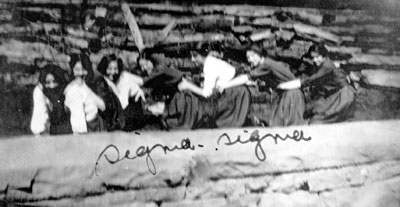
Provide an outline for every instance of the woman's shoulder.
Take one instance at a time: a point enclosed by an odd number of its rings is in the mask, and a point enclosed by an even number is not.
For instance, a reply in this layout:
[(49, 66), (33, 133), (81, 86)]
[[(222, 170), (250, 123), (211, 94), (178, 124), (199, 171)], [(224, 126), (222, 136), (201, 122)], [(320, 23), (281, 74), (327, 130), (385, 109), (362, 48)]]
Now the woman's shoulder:
[(265, 63), (261, 64), (267, 67), (269, 66), (275, 69), (276, 68), (289, 68), (289, 64), (288, 64), (285, 62), (280, 61), (267, 57), (266, 57), (264, 62)]
[(43, 86), (41, 84), (37, 84), (39, 85), (36, 85), (33, 91), (33, 98), (34, 102), (41, 102), (45, 103), (45, 102), (47, 103), (48, 102), (48, 98), (46, 96), (43, 91)]
[(73, 81), (68, 84), (67, 85), (64, 90), (64, 92), (68, 92), (77, 87), (77, 84)]
[(43, 90), (43, 86), (40, 84), (39, 84), (35, 86), (33, 90), (33, 94), (36, 95), (44, 95)]
[(120, 76), (120, 80), (119, 81), (130, 83), (132, 83), (143, 84), (143, 80), (142, 77), (139, 76), (135, 74), (131, 73), (127, 71), (122, 71)]
[(84, 83), (79, 83), (76, 81), (71, 81), (66, 87), (64, 90), (64, 94), (67, 95), (79, 94), (80, 93), (88, 88), (88, 86)]

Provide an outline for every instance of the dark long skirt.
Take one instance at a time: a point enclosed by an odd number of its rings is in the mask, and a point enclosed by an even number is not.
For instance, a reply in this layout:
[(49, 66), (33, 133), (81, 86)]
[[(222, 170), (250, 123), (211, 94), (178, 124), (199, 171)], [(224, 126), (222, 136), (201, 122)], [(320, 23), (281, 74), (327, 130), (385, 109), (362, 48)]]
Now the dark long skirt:
[(128, 132), (140, 129), (144, 127), (147, 123), (145, 119), (145, 117), (142, 103), (140, 100), (135, 102), (134, 98), (130, 98), (129, 103), (129, 104), (125, 110), (124, 108), (125, 124), (123, 130)]
[(56, 135), (71, 134), (73, 133), (71, 125), (69, 119), (66, 119), (61, 122), (56, 124), (50, 123), (50, 127), (49, 131), (50, 135)]
[(201, 110), (203, 109), (202, 104), (204, 104), (199, 98), (199, 97), (189, 92), (180, 92), (176, 93), (169, 104), (167, 104), (163, 115), (168, 128), (173, 129), (179, 128), (184, 129), (192, 129), (200, 118)]
[(316, 100), (311, 102), (308, 110), (311, 115), (309, 122), (310, 124), (319, 123), (331, 123), (344, 121), (350, 118), (354, 115), (355, 108), (354, 106), (355, 90), (352, 86), (348, 85), (342, 88), (337, 92), (325, 98), (320, 98)]
[(228, 89), (223, 93), (207, 98), (200, 97), (189, 92), (182, 92), (176, 93), (172, 100), (166, 107), (164, 114), (165, 120), (169, 128), (190, 129), (206, 128), (229, 127), (240, 127), (244, 125), (249, 110), (250, 102), (250, 94), (246, 87), (242, 86)]
[[(70, 119), (70, 114), (69, 110), (64, 107), (64, 103), (63, 101), (59, 101), (56, 99), (57, 101), (53, 101), (53, 109), (49, 114), (50, 127), (49, 130), (50, 135), (54, 135), (71, 134), (73, 133), (71, 124)], [(54, 98), (54, 95), (53, 97), (50, 98)]]
[[(305, 109), (305, 105), (304, 96), (301, 90), (294, 90), (275, 92), (277, 91), (272, 91), (260, 93), (256, 89), (252, 89), (252, 100), (250, 116), (253, 121), (252, 125), (267, 126), (271, 127), (274, 126), (282, 126), (301, 125), (305, 123), (303, 116)], [(264, 97), (260, 97), (261, 94)], [(262, 99), (260, 100), (254, 100), (256, 99)]]
[(248, 114), (250, 109), (250, 93), (246, 86), (240, 86), (238, 87), (230, 88), (224, 91), (224, 93), (218, 99), (217, 110), (216, 123), (217, 127), (221, 128), (232, 127), (242, 127), (245, 123)]
[(282, 92), (278, 101), (274, 108), (274, 112), (270, 120), (270, 126), (282, 126), (301, 125), (305, 123), (303, 116), (305, 109), (305, 103), (304, 96), (301, 90), (297, 89), (295, 90), (291, 90)]

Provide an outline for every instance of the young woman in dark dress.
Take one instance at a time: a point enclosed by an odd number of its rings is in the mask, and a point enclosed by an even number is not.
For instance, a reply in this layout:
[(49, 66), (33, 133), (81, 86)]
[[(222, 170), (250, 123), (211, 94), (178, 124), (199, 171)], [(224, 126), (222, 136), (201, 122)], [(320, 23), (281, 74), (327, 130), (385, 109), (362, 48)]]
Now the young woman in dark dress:
[(320, 44), (314, 45), (309, 49), (308, 54), (312, 58), (317, 70), (309, 76), (285, 83), (280, 84), (278, 88), (289, 89), (305, 87), (310, 87), (311, 101), (307, 106), (306, 114), (309, 118), (309, 123), (330, 123), (343, 121), (352, 117), (354, 113), (354, 107), (355, 89), (350, 84), (350, 80), (345, 71), (335, 66), (328, 56), (328, 50), (323, 45)]
[(144, 93), (140, 87), (143, 83), (143, 79), (139, 76), (133, 74), (124, 70), (122, 60), (115, 55), (111, 54), (103, 57), (98, 66), (98, 70), (103, 76), (96, 81), (96, 92), (104, 99), (106, 106), (106, 110), (100, 112), (100, 115), (106, 120), (107, 130), (111, 131), (120, 129), (126, 131), (131, 131), (141, 129), (154, 119), (152, 116), (144, 113), (143, 105), (141, 99), (145, 100)]
[(119, 93), (116, 88), (115, 84), (119, 79), (122, 72), (122, 60), (117, 58), (115, 55), (109, 55), (103, 57), (100, 62), (97, 69), (102, 75), (102, 76), (96, 79), (95, 84), (95, 90), (96, 94), (100, 96), (103, 100), (105, 104), (105, 110), (98, 112), (105, 122), (106, 130), (109, 131), (122, 130), (125, 125), (125, 118), (124, 111), (122, 107), (119, 99), (117, 95)]
[(268, 87), (272, 89), (272, 94), (276, 94), (275, 98), (270, 102), (264, 104), (271, 104), (267, 107), (263, 107), (264, 111), (258, 111), (258, 113), (253, 112), (252, 116), (260, 122), (264, 123), (267, 126), (287, 126), (304, 124), (303, 115), (305, 108), (304, 98), (303, 94), (299, 89), (289, 90), (277, 90), (277, 85), (280, 83), (295, 79), (295, 77), (286, 64), (276, 61), (267, 57), (266, 52), (254, 43), (246, 52), (247, 59), (253, 68), (249, 74), (240, 75), (228, 83), (223, 86), (223, 89), (245, 84), (250, 85), (261, 82), (265, 83)]
[(47, 65), (40, 71), (39, 80), (39, 84), (35, 88), (33, 94), (34, 105), (31, 123), (31, 129), (33, 133), (37, 135), (48, 132), (52, 135), (72, 133), (70, 122), (70, 115), (64, 106), (64, 102), (65, 98), (63, 93), (67, 83), (66, 73), (61, 69), (54, 65)]

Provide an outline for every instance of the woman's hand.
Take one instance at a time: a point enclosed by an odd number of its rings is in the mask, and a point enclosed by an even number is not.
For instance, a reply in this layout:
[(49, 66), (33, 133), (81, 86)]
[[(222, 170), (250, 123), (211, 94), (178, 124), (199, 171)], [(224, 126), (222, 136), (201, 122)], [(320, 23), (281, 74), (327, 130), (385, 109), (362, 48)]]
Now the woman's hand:
[(217, 91), (222, 94), (225, 90), (225, 87), (222, 85), (217, 85), (216, 88)]
[(141, 98), (145, 103), (146, 99), (145, 101), (145, 95), (143, 90), (141, 89), (139, 89), (137, 93), (135, 95), (135, 102), (139, 101)]
[(177, 86), (179, 91), (183, 91), (187, 89), (188, 87), (188, 81), (184, 78), (182, 78), (182, 81), (177, 85), (179, 86)]
[(162, 115), (164, 112), (165, 107), (165, 103), (163, 102), (157, 102), (157, 103), (150, 105), (149, 105), (145, 108), (152, 113), (154, 115), (159, 116), (157, 115)]
[(250, 86), (256, 86), (257, 84), (257, 82), (256, 81), (248, 80), (245, 82), (245, 85)]

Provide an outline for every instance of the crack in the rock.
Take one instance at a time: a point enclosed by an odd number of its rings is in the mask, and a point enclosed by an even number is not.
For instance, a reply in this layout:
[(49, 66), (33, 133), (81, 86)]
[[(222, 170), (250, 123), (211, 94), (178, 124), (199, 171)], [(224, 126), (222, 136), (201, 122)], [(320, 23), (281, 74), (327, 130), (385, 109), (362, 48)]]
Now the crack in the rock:
[(159, 207), (162, 205), (163, 201), (161, 200), (154, 200), (153, 202)]
[(83, 195), (77, 195), (73, 196), (69, 195), (57, 196), (58, 197), (50, 196), (46, 198), (39, 198), (41, 199), (35, 198), (37, 199), (28, 198), (21, 200), (23, 199), (7, 199), (7, 197), (3, 200), (10, 202), (32, 202), (51, 201), (56, 201), (64, 199), (81, 198), (85, 198), (90, 197), (103, 195), (107, 193), (108, 192), (89, 192)]
[(174, 183), (171, 179), (165, 179), (164, 181), (168, 186), (170, 188), (175, 188), (181, 186), (182, 186), (183, 182), (184, 184), (185, 178), (183, 175), (179, 181)]
[(257, 194), (264, 193), (266, 188), (260, 188), (258, 189), (249, 189), (249, 192), (253, 194)]
[[(312, 172), (316, 172), (326, 170), (333, 170), (349, 168), (354, 167), (358, 167), (367, 165), (376, 164), (381, 162), (394, 161), (400, 161), (400, 157), (399, 159), (385, 160), (378, 161), (376, 160), (366, 162), (354, 163), (339, 165), (322, 167), (310, 168), (299, 169), (283, 171), (279, 171), (260, 173), (255, 173), (243, 174), (236, 176), (216, 177), (218, 176), (211, 177), (209, 178), (210, 180), (215, 182), (220, 180), (229, 179), (234, 179), (253, 178), (269, 176), (276, 177), (289, 174), (304, 173)], [(249, 164), (252, 165), (254, 164)]]
[(20, 191), (31, 194), (33, 191), (33, 186), (38, 175), (39, 175), (40, 170), (39, 168), (33, 176), (33, 178), (32, 178), (28, 187), (15, 187), (8, 185), (7, 186), (5, 190), (5, 194), (7, 197), (8, 190), (11, 190), (9, 189)]
[(305, 181), (303, 184), (302, 183), (298, 189), (301, 190), (305, 191), (309, 191), (310, 189), (308, 182), (309, 181)]
[(334, 188), (327, 188), (322, 190), (314, 191), (307, 191), (311, 194), (318, 194), (326, 192), (331, 192), (337, 190), (351, 188), (360, 188), (366, 185), (367, 184), (376, 183), (385, 181), (398, 177), (400, 178), (400, 173), (399, 173), (392, 176), (381, 179), (377, 179), (371, 180), (368, 182), (350, 184), (347, 186), (341, 186)]

